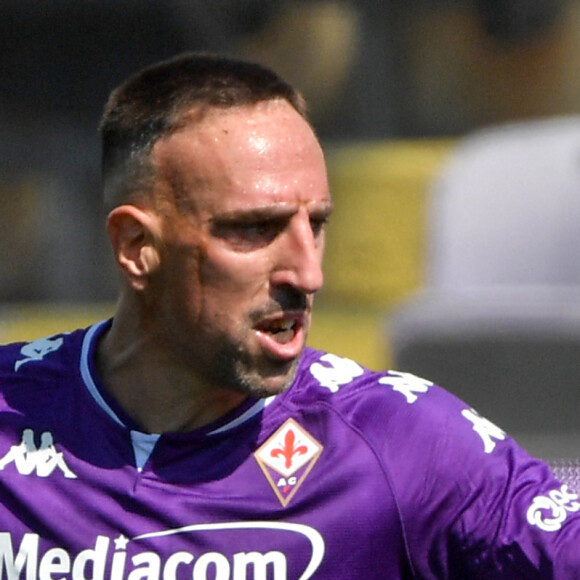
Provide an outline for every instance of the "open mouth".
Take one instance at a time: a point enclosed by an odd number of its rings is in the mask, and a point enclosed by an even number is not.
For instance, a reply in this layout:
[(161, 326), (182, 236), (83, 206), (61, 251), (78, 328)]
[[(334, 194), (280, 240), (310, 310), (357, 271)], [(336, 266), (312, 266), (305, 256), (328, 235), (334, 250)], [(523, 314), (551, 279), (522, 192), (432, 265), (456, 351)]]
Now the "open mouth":
[(298, 325), (298, 321), (294, 319), (286, 318), (277, 319), (264, 322), (257, 327), (257, 330), (268, 335), (281, 344), (287, 344), (294, 338)]

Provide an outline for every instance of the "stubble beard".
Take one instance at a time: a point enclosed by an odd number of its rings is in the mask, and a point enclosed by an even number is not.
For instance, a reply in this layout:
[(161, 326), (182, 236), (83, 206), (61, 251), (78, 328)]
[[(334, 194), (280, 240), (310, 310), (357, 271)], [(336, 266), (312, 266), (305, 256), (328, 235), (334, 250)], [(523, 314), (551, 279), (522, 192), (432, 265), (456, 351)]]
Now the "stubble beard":
[[(276, 297), (269, 302), (247, 313), (235, 327), (234, 332), (217, 331), (206, 333), (204, 338), (200, 338), (198, 343), (206, 357), (197, 357), (197, 365), (201, 364), (206, 380), (217, 389), (223, 389), (240, 393), (252, 398), (265, 398), (285, 392), (294, 381), (302, 355), (288, 361), (279, 359), (261, 352), (253, 353), (246, 346), (252, 342), (251, 336), (257, 323), (271, 314), (275, 314), (283, 310), (288, 310), (309, 312), (311, 308), (307, 296), (290, 287), (277, 290)], [(205, 321), (204, 328), (215, 327), (215, 323)], [(303, 329), (306, 335), (308, 329)]]
[(211, 365), (212, 380), (222, 388), (241, 393), (252, 398), (265, 398), (282, 393), (289, 388), (295, 378), (299, 363), (300, 357), (290, 361), (277, 361), (268, 359), (266, 363), (261, 365), (254, 360), (240, 345), (224, 343), (220, 349), (214, 356)]

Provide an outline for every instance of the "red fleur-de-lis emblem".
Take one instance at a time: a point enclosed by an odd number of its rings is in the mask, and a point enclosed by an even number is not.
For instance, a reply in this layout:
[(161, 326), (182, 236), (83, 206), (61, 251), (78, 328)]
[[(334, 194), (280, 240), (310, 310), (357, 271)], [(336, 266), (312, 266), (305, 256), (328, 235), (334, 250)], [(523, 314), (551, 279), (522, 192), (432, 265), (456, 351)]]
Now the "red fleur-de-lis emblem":
[(286, 506), (298, 490), (316, 462), (323, 448), (321, 444), (307, 431), (290, 417), (255, 453), (255, 458), (279, 500), (282, 505)]
[(273, 449), (270, 453), (272, 457), (284, 457), (285, 461), (285, 468), (291, 468), (293, 457), (296, 455), (304, 455), (308, 452), (308, 448), (304, 445), (295, 446), (296, 437), (293, 430), (289, 428), (284, 438), (284, 446)]

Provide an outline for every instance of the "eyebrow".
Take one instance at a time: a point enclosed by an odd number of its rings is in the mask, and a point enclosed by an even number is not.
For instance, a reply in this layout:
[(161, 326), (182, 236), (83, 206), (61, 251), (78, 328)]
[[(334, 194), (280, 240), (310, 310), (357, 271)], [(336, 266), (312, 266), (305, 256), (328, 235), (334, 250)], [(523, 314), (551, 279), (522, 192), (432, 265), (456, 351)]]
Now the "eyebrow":
[[(221, 213), (210, 218), (209, 223), (213, 225), (220, 224), (242, 222), (249, 222), (253, 221), (286, 219), (297, 213), (300, 205), (282, 204), (278, 205), (246, 209), (245, 208)], [(312, 205), (311, 215), (319, 215), (330, 216), (333, 210), (333, 205), (331, 201), (324, 201), (322, 204)]]

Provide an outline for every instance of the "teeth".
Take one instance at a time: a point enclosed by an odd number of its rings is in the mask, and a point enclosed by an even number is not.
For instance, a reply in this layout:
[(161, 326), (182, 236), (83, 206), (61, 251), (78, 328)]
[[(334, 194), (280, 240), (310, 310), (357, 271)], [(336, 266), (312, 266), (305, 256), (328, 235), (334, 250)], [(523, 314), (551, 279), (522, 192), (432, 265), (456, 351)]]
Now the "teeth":
[(271, 321), (266, 330), (275, 340), (282, 344), (287, 343), (293, 339), (295, 323), (292, 319), (279, 319)]
[(272, 338), (281, 344), (285, 344), (291, 341), (294, 337), (297, 330), (297, 322), (291, 318), (277, 318), (263, 323), (257, 327), (262, 332), (268, 333)]
[(294, 325), (294, 321), (287, 319), (283, 319), (281, 320), (277, 320), (268, 325), (270, 330), (274, 332), (279, 331), (284, 331), (291, 330)]

